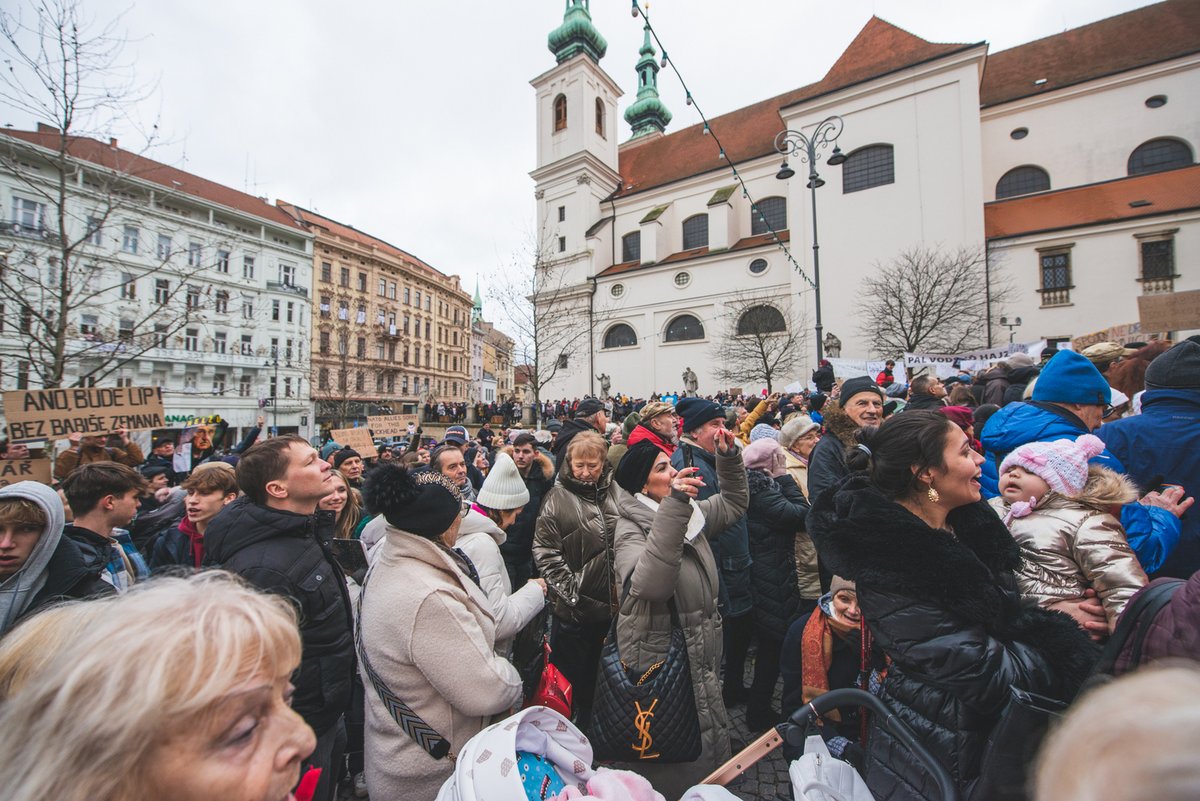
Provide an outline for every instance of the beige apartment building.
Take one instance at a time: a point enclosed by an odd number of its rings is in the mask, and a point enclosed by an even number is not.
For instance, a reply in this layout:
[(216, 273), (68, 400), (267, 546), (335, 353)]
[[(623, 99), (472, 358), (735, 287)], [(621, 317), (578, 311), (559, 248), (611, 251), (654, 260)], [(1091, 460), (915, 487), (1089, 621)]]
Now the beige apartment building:
[(470, 388), (469, 354), (472, 298), (463, 290), (458, 276), (444, 274), (414, 256), (382, 240), (301, 207), (281, 201), (277, 205), (313, 234), (312, 391), (317, 423), (329, 429), (365, 423), (367, 415), (416, 413), (423, 403), (467, 401)]

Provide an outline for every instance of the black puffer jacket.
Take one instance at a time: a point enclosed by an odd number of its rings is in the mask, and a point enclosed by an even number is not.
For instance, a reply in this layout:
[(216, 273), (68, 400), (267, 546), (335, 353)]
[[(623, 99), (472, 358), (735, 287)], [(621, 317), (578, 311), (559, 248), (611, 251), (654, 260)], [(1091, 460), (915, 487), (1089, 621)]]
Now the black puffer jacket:
[(606, 462), (600, 480), (594, 484), (581, 483), (570, 476), (570, 461), (565, 459), (557, 481), (546, 495), (537, 523), (533, 554), (539, 573), (548, 583), (555, 617), (576, 624), (608, 623), (615, 608), (613, 542), (618, 514), (612, 468)]
[(65, 600), (89, 598), (115, 594), (113, 586), (101, 578), (105, 570), (106, 560), (98, 550), (82, 548), (74, 539), (63, 535), (46, 567), (46, 583), (33, 598), (19, 619), (23, 619), (52, 604)]
[(329, 730), (349, 707), (352, 681), (356, 669), (350, 605), (344, 576), (327, 547), (335, 524), (332, 511), (309, 516), (259, 506), (244, 496), (225, 507), (210, 523), (205, 533), (204, 567), (220, 567), (235, 573), (262, 590), (288, 596), (298, 605), (303, 652), (300, 667), (294, 679), (295, 693), (292, 706), (319, 735)]
[(749, 544), (752, 561), (751, 574), (754, 593), (754, 623), (761, 633), (779, 641), (783, 640), (791, 623), (796, 617), (800, 598), (796, 576), (795, 541), (797, 532), (804, 529), (809, 505), (790, 474), (774, 478), (759, 470), (747, 470), (747, 478), (750, 495), (747, 517)]
[[(965, 799), (979, 777), (984, 748), (1013, 686), (1067, 700), (1076, 693), (1098, 654), (1097, 648), (1068, 616), (1020, 605), (1012, 569), (1019, 564), (1019, 551), (1000, 518), (982, 501), (951, 511), (948, 522), (955, 534), (933, 529), (899, 505), (886, 499), (861, 476), (854, 476), (840, 488), (816, 497), (809, 519), (809, 529), (823, 558), (836, 574), (856, 582), (859, 604), (876, 642), (892, 660), (883, 688), (883, 700), (908, 724), (954, 776)], [(869, 740), (866, 781), (879, 801), (941, 798), (935, 784), (900, 742), (875, 725)]]

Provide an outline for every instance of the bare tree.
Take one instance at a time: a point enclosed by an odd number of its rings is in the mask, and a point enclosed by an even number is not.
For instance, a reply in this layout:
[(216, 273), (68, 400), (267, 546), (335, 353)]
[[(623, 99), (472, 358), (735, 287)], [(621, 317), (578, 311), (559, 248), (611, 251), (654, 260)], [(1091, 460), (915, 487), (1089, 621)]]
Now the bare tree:
[(902, 352), (954, 353), (987, 346), (988, 314), (998, 314), (1013, 295), (1011, 283), (993, 266), (990, 271), (985, 252), (979, 248), (961, 248), (951, 251), (914, 247), (901, 253), (886, 265), (879, 265), (875, 273), (864, 280), (861, 294), (860, 331), (869, 341), (873, 352), (882, 356), (893, 356)]
[(592, 332), (606, 314), (603, 310), (595, 308), (590, 286), (568, 284), (565, 271), (554, 268), (548, 256), (548, 243), (538, 243), (515, 259), (512, 265), (504, 270), (500, 281), (489, 289), (488, 296), (500, 305), (514, 340), (512, 363), (526, 365), (528, 395), (525, 400), (533, 404), (537, 423), (541, 423), (541, 403), (544, 391), (552, 382), (579, 369), (578, 361), (572, 364), (572, 357), (587, 350)]
[[(78, 384), (99, 382), (153, 347), (170, 347), (188, 324), (202, 319), (201, 309), (210, 302), (228, 302), (187, 281), (203, 269), (202, 253), (173, 240), (169, 226), (160, 226), (156, 249), (126, 229), (116, 230), (117, 222), (169, 202), (178, 193), (152, 180), (159, 164), (95, 139), (145, 97), (148, 91), (133, 82), (132, 69), (120, 60), (125, 39), (117, 29), (120, 17), (102, 24), (84, 17), (76, 0), (30, 0), (21, 11), (0, 11), (0, 44), (7, 67), (0, 77), (0, 100), (18, 112), (50, 123), (33, 132), (9, 131), (0, 136), (0, 178), (11, 185), (15, 197), (12, 224), (0, 227), (0, 301), (8, 318), (17, 320), (17, 337), (6, 342), (4, 368), (20, 384), (31, 381), (54, 388), (73, 376)], [(137, 279), (163, 274), (151, 297), (137, 297)]]
[(763, 383), (771, 393), (776, 383), (790, 380), (803, 357), (807, 334), (807, 325), (802, 314), (796, 313), (792, 304), (781, 310), (778, 305), (760, 296), (740, 293), (727, 300), (724, 313), (725, 329), (712, 347), (711, 354), (715, 366), (714, 374), (717, 379), (733, 386), (749, 383)]

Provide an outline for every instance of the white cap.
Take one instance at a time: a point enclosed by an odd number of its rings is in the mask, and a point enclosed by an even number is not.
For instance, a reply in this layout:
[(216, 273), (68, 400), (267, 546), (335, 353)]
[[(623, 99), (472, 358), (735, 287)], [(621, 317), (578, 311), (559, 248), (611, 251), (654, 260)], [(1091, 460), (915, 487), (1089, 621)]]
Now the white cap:
[(523, 507), (530, 501), (530, 495), (515, 463), (507, 453), (499, 452), (496, 456), (495, 462), (484, 481), (477, 495), (477, 503), (485, 508), (503, 511)]

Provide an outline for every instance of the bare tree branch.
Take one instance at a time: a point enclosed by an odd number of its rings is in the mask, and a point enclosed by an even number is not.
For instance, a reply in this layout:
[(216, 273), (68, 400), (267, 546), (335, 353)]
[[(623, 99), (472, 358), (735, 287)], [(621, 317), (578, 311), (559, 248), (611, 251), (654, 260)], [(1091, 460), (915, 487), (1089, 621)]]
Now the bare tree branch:
[(807, 335), (807, 326), (803, 314), (796, 314), (794, 304), (781, 308), (778, 302), (748, 293), (738, 293), (726, 301), (724, 329), (711, 348), (715, 378), (734, 386), (746, 383), (763, 383), (770, 393), (777, 382), (791, 379), (802, 357)]

